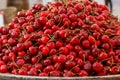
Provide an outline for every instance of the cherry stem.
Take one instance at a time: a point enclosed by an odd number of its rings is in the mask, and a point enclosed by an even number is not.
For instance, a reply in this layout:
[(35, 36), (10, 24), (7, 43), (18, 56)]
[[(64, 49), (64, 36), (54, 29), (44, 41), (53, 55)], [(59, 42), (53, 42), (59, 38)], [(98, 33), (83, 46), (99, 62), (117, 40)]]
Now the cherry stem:
[(58, 70), (58, 69), (61, 64), (60, 62), (58, 67), (57, 65), (57, 68), (54, 70)]
[(112, 59), (112, 57), (108, 58), (100, 61), (102, 62)]
[(3, 45), (7, 47), (5, 48), (7, 48), (10, 53), (11, 51), (9, 48), (10, 45), (8, 44)]
[(71, 71), (75, 68), (79, 66), (80, 65), (77, 65), (75, 66), (71, 69), (69, 70)]

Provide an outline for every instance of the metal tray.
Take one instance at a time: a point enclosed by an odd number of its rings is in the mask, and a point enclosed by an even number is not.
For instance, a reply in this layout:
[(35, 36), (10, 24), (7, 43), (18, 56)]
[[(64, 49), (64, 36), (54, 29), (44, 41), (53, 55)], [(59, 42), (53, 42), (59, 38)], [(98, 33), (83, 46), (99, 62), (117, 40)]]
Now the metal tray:
[(23, 76), (19, 75), (7, 74), (1, 74), (0, 72), (0, 80), (120, 80), (120, 75), (115, 75), (103, 76), (89, 77), (46, 77), (32, 76)]

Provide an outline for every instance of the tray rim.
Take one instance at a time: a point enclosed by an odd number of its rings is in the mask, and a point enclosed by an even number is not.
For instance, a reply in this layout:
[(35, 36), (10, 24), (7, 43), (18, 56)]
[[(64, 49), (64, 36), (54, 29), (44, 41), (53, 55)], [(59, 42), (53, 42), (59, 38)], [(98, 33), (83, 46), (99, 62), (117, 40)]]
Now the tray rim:
[(26, 80), (29, 79), (40, 79), (41, 80), (42, 79), (49, 80), (47, 79), (52, 80), (59, 80), (57, 79), (64, 80), (72, 80), (76, 79), (77, 80), (82, 79), (80, 80), (93, 79), (105, 79), (116, 78), (120, 78), (120, 74), (116, 75), (112, 75), (102, 76), (96, 76), (82, 77), (46, 77), (34, 76), (30, 76), (18, 75), (12, 74), (8, 74), (4, 73), (6, 74), (0, 73), (0, 78), (6, 78), (4, 79), (11, 78), (15, 78), (16, 79), (21, 78)]

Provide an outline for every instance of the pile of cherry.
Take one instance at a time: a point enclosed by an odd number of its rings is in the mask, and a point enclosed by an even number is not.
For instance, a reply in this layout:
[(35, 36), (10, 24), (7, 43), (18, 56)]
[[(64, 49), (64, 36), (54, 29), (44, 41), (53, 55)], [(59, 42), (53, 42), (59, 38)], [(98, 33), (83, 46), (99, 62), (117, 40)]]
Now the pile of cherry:
[(113, 17), (110, 13), (108, 9), (105, 5), (98, 4), (97, 2), (89, 2), (89, 0), (69, 0), (69, 1), (50, 3), (48, 3), (45, 7), (41, 4), (35, 4), (32, 8), (32, 9), (25, 11), (21, 11), (17, 13), (17, 17), (12, 20), (11, 23), (9, 23), (8, 27), (0, 27), (0, 73), (16, 74), (20, 75), (41, 76), (62, 76), (66, 77), (91, 76), (99, 76), (112, 75), (119, 74), (120, 72), (120, 25), (116, 17)]

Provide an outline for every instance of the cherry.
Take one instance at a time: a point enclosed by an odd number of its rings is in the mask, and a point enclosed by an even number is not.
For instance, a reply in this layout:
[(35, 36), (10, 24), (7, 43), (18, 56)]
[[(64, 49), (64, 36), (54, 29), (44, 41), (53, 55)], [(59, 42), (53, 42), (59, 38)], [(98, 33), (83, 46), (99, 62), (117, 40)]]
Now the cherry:
[(42, 55), (47, 56), (49, 53), (50, 49), (46, 46), (42, 48)]
[(72, 23), (71, 22), (68, 18), (64, 18), (62, 22), (64, 23), (64, 26), (68, 26)]
[(17, 14), (18, 17), (25, 17), (25, 12), (23, 11), (19, 11)]
[(78, 19), (79, 23), (78, 21), (78, 26), (81, 27), (84, 25), (83, 21), (80, 19)]
[(106, 76), (107, 75), (107, 71), (105, 70), (104, 70), (100, 72), (96, 75), (101, 76)]
[(54, 42), (50, 42), (46, 45), (51, 49), (55, 48), (55, 43)]
[(115, 56), (115, 52), (114, 51), (110, 51), (108, 55), (109, 57), (114, 56)]
[(43, 72), (47, 73), (53, 71), (54, 71), (54, 67), (50, 65), (50, 66), (45, 67), (43, 70)]
[(36, 56), (34, 57), (32, 57), (31, 62), (33, 64), (37, 63), (37, 61), (38, 61)]
[(55, 70), (62, 70), (63, 68), (61, 63), (57, 62), (56, 62), (54, 66)]
[(7, 65), (1, 65), (0, 68), (0, 72), (4, 73), (8, 72)]
[(7, 27), (2, 27), (1, 30), (1, 32), (3, 35), (8, 33), (9, 31)]
[(18, 43), (17, 45), (18, 51), (23, 51), (25, 47), (23, 43)]
[(44, 72), (43, 72), (39, 74), (40, 77), (47, 76), (48, 76), (48, 74)]
[(22, 23), (23, 25), (26, 21), (24, 17), (20, 17), (19, 19), (18, 17), (18, 23), (22, 25)]
[(63, 75), (65, 77), (73, 77), (74, 75), (74, 73), (70, 71), (66, 71)]
[(93, 70), (96, 72), (101, 72), (99, 71), (103, 70), (103, 66), (100, 62), (97, 62), (93, 63), (92, 67), (93, 65)]
[(67, 55), (69, 53), (68, 48), (64, 47), (60, 47), (59, 50), (61, 54)]
[(13, 74), (17, 74), (18, 72), (18, 70), (17, 69), (13, 69), (11, 73)]
[(77, 61), (77, 65), (81, 66), (79, 67), (83, 66), (83, 60), (82, 59), (78, 59)]
[(89, 54), (88, 59), (92, 64), (94, 61), (94, 57), (90, 55)]
[(92, 68), (92, 64), (90, 62), (86, 62), (83, 67), (83, 69), (87, 71), (88, 72), (90, 72)]
[(95, 44), (96, 42), (95, 38), (92, 36), (88, 36), (88, 39), (91, 44)]
[(54, 63), (58, 62), (58, 56), (56, 55), (54, 55), (52, 59), (52, 60)]
[(74, 49), (77, 53), (78, 52), (82, 50), (81, 46), (77, 45), (74, 47)]
[(72, 38), (70, 42), (75, 45), (75, 44), (79, 44), (79, 40), (76, 36)]
[(80, 11), (84, 8), (83, 7), (82, 5), (78, 3), (79, 4), (77, 4), (73, 7), (79, 11)]
[(97, 24), (93, 24), (92, 26), (91, 24), (91, 29), (94, 30), (99, 31), (100, 29), (100, 28)]
[(27, 75), (27, 71), (22, 69), (18, 71), (18, 74), (21, 75)]
[(50, 74), (50, 76), (59, 77), (60, 76), (60, 72), (58, 71), (51, 71)]
[(82, 46), (85, 48), (90, 48), (90, 42), (88, 40), (84, 40), (82, 43)]
[(63, 46), (63, 45), (62, 41), (56, 41), (56, 47), (59, 48)]
[(2, 40), (7, 39), (7, 35), (2, 35), (1, 38)]
[(70, 51), (74, 50), (73, 49), (73, 45), (71, 44), (67, 44), (66, 46), (69, 50)]
[(16, 40), (12, 38), (11, 37), (8, 41), (8, 44), (12, 46), (14, 46), (16, 44)]
[(26, 53), (23, 51), (19, 52), (18, 51), (18, 56), (21, 57), (23, 57)]
[(26, 27), (26, 31), (29, 33), (34, 31), (34, 30), (33, 26), (29, 26), (31, 25), (27, 26)]
[(105, 35), (104, 34), (101, 38), (102, 42), (109, 42), (109, 36)]
[(44, 34), (52, 34), (53, 33), (51, 29), (46, 29), (44, 32)]
[(9, 57), (7, 56), (3, 56), (2, 59), (3, 61), (7, 62), (9, 59)]
[(43, 65), (39, 63), (38, 63), (34, 65), (36, 69), (41, 70), (43, 69)]
[(65, 63), (67, 59), (67, 57), (66, 56), (61, 54), (61, 55), (58, 56), (58, 61), (61, 63)]
[(33, 46), (29, 47), (29, 51), (28, 49), (29, 53), (29, 54), (33, 55), (37, 54), (37, 48)]
[(14, 52), (10, 52), (8, 56), (9, 58), (9, 60), (13, 60), (17, 57), (16, 56)]
[(73, 14), (72, 13), (69, 17), (71, 21), (76, 21), (77, 19), (77, 15)]
[(72, 72), (77, 73), (81, 72), (80, 71), (80, 68), (78, 67), (74, 67), (72, 70)]
[(104, 60), (108, 58), (108, 54), (104, 52), (101, 52), (99, 56), (100, 61), (101, 60)]
[(70, 61), (66, 61), (65, 63), (65, 67), (68, 69), (69, 69), (73, 68), (76, 64), (76, 62), (72, 61), (68, 60)]
[(81, 70), (79, 74), (79, 76), (84, 77), (88, 76), (88, 74), (85, 70)]
[(24, 45), (26, 49), (30, 49), (28, 48), (32, 46), (32, 42), (31, 41), (28, 41), (24, 42)]
[(17, 65), (21, 67), (22, 66), (25, 64), (25, 60), (23, 59), (18, 59), (16, 62)]
[(37, 72), (31, 70), (27, 72), (27, 75), (36, 76), (37, 74)]
[(41, 38), (41, 42), (44, 44), (48, 44), (47, 43), (49, 40), (50, 39), (46, 36), (44, 36)]
[(113, 66), (110, 71), (110, 74), (114, 75), (120, 72), (120, 70), (118, 66)]
[(27, 62), (29, 62), (31, 60), (30, 55), (26, 55), (22, 58)]
[(52, 31), (54, 32), (58, 30), (60, 28), (58, 26), (54, 25), (52, 27)]
[(57, 50), (55, 49), (51, 49), (49, 53), (50, 56), (51, 54), (51, 56), (56, 54), (57, 52)]
[(51, 60), (49, 59), (47, 59), (43, 61), (43, 65), (46, 66), (51, 65)]
[(102, 43), (102, 48), (106, 50), (110, 50), (110, 45), (108, 43), (104, 43), (103, 45)]

